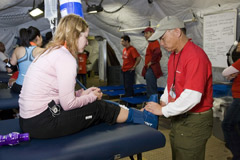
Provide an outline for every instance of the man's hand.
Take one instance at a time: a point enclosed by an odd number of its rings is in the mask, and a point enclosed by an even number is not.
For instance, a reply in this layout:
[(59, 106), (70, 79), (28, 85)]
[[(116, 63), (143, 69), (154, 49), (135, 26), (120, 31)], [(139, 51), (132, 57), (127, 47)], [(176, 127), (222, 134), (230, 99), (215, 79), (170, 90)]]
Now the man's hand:
[(151, 66), (152, 62), (150, 62), (147, 64), (147, 68), (149, 68)]
[(135, 69), (134, 65), (133, 67), (128, 70), (130, 71), (134, 71)]
[(162, 107), (166, 106), (166, 103), (162, 101), (160, 101), (160, 104)]
[(231, 80), (235, 78), (235, 76), (236, 78), (239, 73), (240, 72), (238, 72), (233, 74), (232, 74), (226, 77), (228, 80)]
[(156, 115), (160, 115), (159, 116), (163, 115), (162, 112), (162, 106), (160, 104), (153, 102), (148, 102), (146, 106), (145, 107), (146, 110)]

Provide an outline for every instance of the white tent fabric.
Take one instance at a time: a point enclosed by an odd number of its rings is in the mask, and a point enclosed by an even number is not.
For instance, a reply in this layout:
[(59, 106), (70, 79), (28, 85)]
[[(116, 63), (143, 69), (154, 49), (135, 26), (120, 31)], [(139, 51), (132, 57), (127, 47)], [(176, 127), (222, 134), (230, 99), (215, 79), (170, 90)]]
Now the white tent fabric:
[[(120, 30), (136, 28), (143, 28), (149, 26), (156, 26), (159, 21), (164, 17), (168, 15), (174, 15), (185, 21), (186, 21), (187, 35), (198, 45), (202, 48), (203, 42), (203, 15), (229, 9), (233, 9), (240, 8), (240, 0), (158, 0), (104, 0), (102, 4), (104, 11), (96, 14), (90, 14), (86, 13), (87, 6), (84, 0), (82, 0), (82, 4), (84, 13), (84, 17), (90, 27), (90, 34), (96, 36), (101, 36), (106, 39), (114, 50), (120, 63), (122, 64), (121, 54), (123, 48), (120, 43), (120, 38), (123, 34), (127, 34), (130, 36), (132, 45), (137, 48), (143, 59), (137, 69), (137, 82), (144, 83), (144, 80), (141, 76), (141, 70), (144, 62), (144, 58), (147, 42), (141, 33), (143, 29), (139, 29), (122, 32)], [(7, 49), (6, 53), (10, 55), (16, 43), (16, 39), (15, 36), (18, 36), (19, 29), (23, 27), (26, 28), (32, 25), (40, 29), (42, 34), (46, 33), (50, 28), (49, 22), (47, 19), (43, 18), (37, 20), (33, 20), (28, 14), (28, 10), (33, 8), (33, 0), (0, 0), (0, 40), (5, 44)], [(165, 77), (161, 78), (158, 83), (159, 86), (164, 86), (166, 81), (167, 71), (167, 66), (168, 53), (163, 50), (163, 54), (164, 56), (161, 61), (161, 64), (165, 74)], [(87, 0), (89, 5), (93, 4), (98, 5), (101, 0)], [(240, 34), (240, 15), (238, 15), (238, 19), (237, 38)], [(44, 0), (35, 0), (35, 6), (36, 6)], [(214, 79), (222, 80), (221, 76)], [(196, 17), (196, 21), (192, 21), (190, 20)], [(221, 70), (216, 69), (219, 73)]]

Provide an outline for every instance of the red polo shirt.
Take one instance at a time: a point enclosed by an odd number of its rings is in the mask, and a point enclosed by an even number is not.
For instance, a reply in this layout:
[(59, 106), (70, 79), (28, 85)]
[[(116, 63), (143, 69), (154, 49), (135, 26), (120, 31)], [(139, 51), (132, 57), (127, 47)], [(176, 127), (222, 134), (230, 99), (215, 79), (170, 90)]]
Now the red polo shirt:
[[(212, 70), (211, 63), (208, 58), (205, 52), (199, 47), (192, 42), (188, 41), (182, 50), (178, 54), (172, 53), (169, 58), (168, 67), (168, 78), (167, 82), (168, 94), (173, 83), (175, 76), (175, 84), (176, 100), (184, 90), (187, 89), (193, 90), (202, 93), (202, 97), (200, 103), (198, 104), (189, 111), (194, 112), (201, 112), (209, 110), (213, 105), (213, 98), (212, 93), (213, 95), (212, 82)], [(168, 98), (170, 101), (171, 97), (169, 94)]]
[[(238, 74), (236, 78), (234, 78), (232, 86), (232, 94), (233, 98), (240, 98), (240, 74)], [(232, 65), (233, 67), (240, 71), (240, 59), (239, 59), (234, 63)]]
[(140, 55), (136, 49), (132, 46), (127, 47), (129, 48), (125, 48), (124, 47), (122, 56), (123, 62), (122, 71), (125, 72), (132, 68), (134, 65), (136, 61), (136, 58), (140, 56)]

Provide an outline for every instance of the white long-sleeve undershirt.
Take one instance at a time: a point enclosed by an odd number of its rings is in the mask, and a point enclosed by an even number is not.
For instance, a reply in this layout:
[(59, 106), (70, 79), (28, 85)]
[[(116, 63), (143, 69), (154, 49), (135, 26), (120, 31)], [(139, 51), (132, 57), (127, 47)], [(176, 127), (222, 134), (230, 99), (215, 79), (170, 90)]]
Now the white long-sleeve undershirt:
[(234, 67), (233, 66), (229, 66), (229, 67), (223, 70), (222, 74), (225, 78), (226, 77), (232, 74), (239, 72), (239, 70), (238, 70)]
[(162, 112), (165, 117), (175, 116), (181, 114), (182, 114), (190, 110), (195, 106), (201, 101), (202, 93), (200, 93), (200, 92), (188, 89), (185, 89), (181, 94), (176, 100), (176, 101), (168, 103), (168, 95), (167, 86), (164, 91), (163, 95), (162, 95), (160, 100), (167, 104), (162, 108)]

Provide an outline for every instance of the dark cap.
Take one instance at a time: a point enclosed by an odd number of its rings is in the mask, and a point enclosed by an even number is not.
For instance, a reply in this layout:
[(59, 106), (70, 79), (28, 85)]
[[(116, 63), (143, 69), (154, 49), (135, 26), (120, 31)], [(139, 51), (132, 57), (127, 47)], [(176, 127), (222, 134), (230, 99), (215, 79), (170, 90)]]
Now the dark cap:
[(154, 32), (154, 29), (150, 27), (148, 27), (143, 31), (142, 32), (142, 33), (147, 32)]

